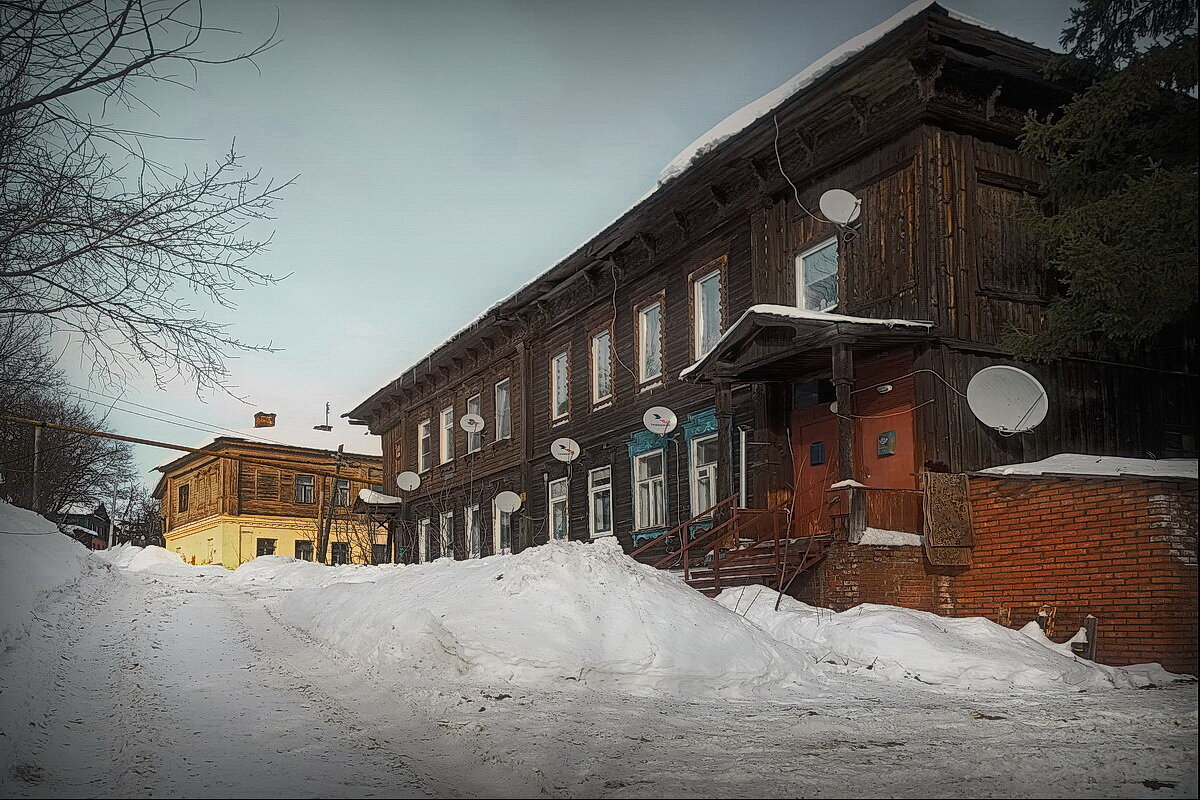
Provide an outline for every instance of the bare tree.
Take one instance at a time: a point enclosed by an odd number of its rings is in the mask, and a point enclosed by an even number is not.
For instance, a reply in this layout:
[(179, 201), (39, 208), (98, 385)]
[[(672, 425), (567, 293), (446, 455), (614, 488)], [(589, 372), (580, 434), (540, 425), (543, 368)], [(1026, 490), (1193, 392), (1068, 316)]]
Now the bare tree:
[(254, 238), (248, 227), (267, 218), (286, 183), (277, 184), (243, 168), (233, 148), (203, 169), (174, 171), (146, 154), (150, 133), (125, 129), (111, 121), (113, 110), (147, 104), (138, 90), (160, 84), (182, 84), (181, 71), (196, 79), (200, 66), (249, 61), (277, 44), (274, 32), (256, 47), (222, 57), (207, 57), (200, 44), (234, 33), (208, 24), (200, 0), (112, 0), (15, 0), (0, 2), (0, 317), (34, 317), (72, 335), (100, 378), (123, 379), (138, 365), (149, 368), (159, 385), (181, 375), (200, 389), (227, 388), (226, 357), (230, 352), (271, 349), (239, 340), (226, 326), (206, 318), (195, 301), (230, 307), (232, 293), (246, 286), (270, 284), (278, 278), (254, 269), (250, 262), (268, 246), (269, 238)]

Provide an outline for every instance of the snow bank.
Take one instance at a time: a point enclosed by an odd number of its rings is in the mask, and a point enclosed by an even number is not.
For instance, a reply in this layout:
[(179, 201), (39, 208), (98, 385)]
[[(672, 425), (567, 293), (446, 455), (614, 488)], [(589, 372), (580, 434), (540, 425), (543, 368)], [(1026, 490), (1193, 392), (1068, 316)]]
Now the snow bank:
[(403, 567), (329, 568), (278, 557), (256, 559), (236, 569), (233, 580), (263, 597), (281, 619), (327, 645), (384, 668), (422, 671), (428, 679), (455, 676), (485, 683), (530, 684), (578, 681), (590, 684), (615, 684), (629, 692), (661, 690), (732, 696), (801, 688), (810, 695), (821, 680), (812, 660), (712, 602), (667, 573), (645, 566), (626, 556), (614, 540), (555, 543), (514, 554), (467, 561), (442, 560)]
[(225, 576), (230, 573), (219, 565), (192, 566), (186, 563), (179, 554), (154, 545), (143, 547), (125, 543), (103, 551), (96, 551), (95, 557), (108, 562), (115, 567), (135, 572), (142, 572), (190, 577), (201, 575)]
[(91, 565), (87, 549), (59, 531), (53, 522), (33, 512), (0, 501), (0, 643), (5, 651), (26, 634), (36, 609), (49, 593), (76, 582)]
[(1074, 657), (1067, 646), (1039, 640), (1027, 632), (1009, 629), (982, 618), (947, 618), (926, 612), (892, 606), (864, 604), (840, 613), (814, 607), (785, 596), (775, 612), (777, 593), (760, 585), (726, 590), (716, 600), (774, 637), (825, 662), (845, 665), (859, 672), (896, 680), (909, 679), (928, 684), (965, 689), (989, 689), (1090, 690), (1139, 687), (1184, 677), (1149, 668), (1128, 669), (1105, 666)]

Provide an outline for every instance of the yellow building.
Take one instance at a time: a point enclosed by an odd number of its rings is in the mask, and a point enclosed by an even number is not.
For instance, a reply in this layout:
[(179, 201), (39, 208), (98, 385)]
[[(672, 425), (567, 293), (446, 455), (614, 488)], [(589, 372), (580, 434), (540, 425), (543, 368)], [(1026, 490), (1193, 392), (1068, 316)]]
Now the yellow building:
[[(380, 488), (383, 461), (379, 455), (336, 451), (338, 437), (328, 431), (329, 449), (309, 445), (321, 442), (322, 432), (304, 432), (299, 436), (268, 427), (240, 436), (218, 436), (198, 452), (189, 453), (157, 468), (162, 474), (153, 495), (161, 501), (166, 547), (192, 564), (220, 564), (231, 569), (260, 555), (285, 555), (312, 561), (317, 557), (323, 520), (330, 519), (326, 563), (376, 563), (387, 560), (386, 532), (363, 515), (352, 512), (352, 505), (361, 488)], [(376, 437), (363, 437), (362, 450), (378, 448)], [(281, 441), (301, 439), (305, 446), (256, 440), (263, 437)]]

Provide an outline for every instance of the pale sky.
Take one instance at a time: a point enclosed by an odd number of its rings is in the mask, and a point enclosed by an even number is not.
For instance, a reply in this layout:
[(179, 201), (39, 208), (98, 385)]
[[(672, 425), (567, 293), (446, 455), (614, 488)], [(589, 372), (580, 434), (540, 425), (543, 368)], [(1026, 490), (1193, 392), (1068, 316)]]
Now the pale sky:
[[(233, 321), (238, 338), (283, 348), (274, 354), (248, 354), (232, 362), (233, 380), (248, 405), (220, 395), (199, 399), (188, 384), (126, 386), (125, 399), (220, 426), (246, 428), (257, 408), (278, 413), (282, 422), (305, 427), (322, 422), (326, 400), (336, 416), (354, 406), (486, 308), (577, 248), (653, 186), (659, 172), (677, 153), (727, 115), (773, 89), (830, 50), (903, 9), (905, 0), (841, 0), (826, 2), (327, 2), (238, 2), (205, 2), (206, 20), (256, 40), (267, 37), (279, 12), (281, 45), (259, 58), (260, 73), (246, 63), (203, 70), (193, 91), (175, 88), (150, 95), (157, 116), (138, 115), (141, 128), (202, 141), (166, 143), (157, 155), (169, 164), (198, 166), (225, 151), (234, 138), (247, 163), (278, 179), (300, 176), (275, 209), (273, 248), (253, 265), (262, 272), (291, 276), (277, 285), (238, 293), (238, 313), (214, 312), (212, 318)], [(1066, 0), (955, 0), (945, 4), (1024, 39), (1054, 48), (1070, 5)], [(203, 433), (113, 410), (108, 424), (120, 433), (196, 446)], [(168, 451), (137, 447), (138, 462), (147, 470), (172, 458)], [(87, 372), (68, 352), (68, 369)]]

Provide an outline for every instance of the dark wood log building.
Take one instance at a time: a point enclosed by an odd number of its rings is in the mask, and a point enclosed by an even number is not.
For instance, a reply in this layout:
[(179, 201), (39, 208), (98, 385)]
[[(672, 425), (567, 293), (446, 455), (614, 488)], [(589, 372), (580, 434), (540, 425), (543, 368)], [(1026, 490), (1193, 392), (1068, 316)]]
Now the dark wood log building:
[[(1004, 333), (1043, 326), (1050, 286), (1037, 252), (1017, 220), (1020, 205), (1038, 196), (1044, 168), (1016, 150), (1024, 115), (1049, 112), (1068, 99), (1071, 87), (1049, 83), (1040, 72), (1050, 53), (931, 5), (833, 65), (761, 117), (699, 155), (603, 231), (368, 398), (350, 413), (383, 438), (385, 486), (408, 469), (422, 476), (393, 522), (397, 561), (486, 555), (560, 539), (615, 535), (628, 551), (653, 560), (672, 547), (663, 535), (678, 527), (692, 540), (742, 509), (769, 511), (791, 501), (785, 520), (791, 539), (820, 533), (853, 510), (839, 507), (829, 485), (848, 478), (862, 484), (858, 526), (920, 532), (920, 472), (963, 472), (1070, 452), (1146, 457), (1190, 455), (1196, 445), (1195, 372), (1190, 341), (1174, 341), (1125, 364), (1102, 361), (1083, 352), (1049, 365), (1025, 364), (1050, 394), (1049, 416), (1033, 433), (1004, 437), (977, 422), (961, 396), (971, 376), (986, 365), (1014, 363), (999, 345)], [(855, 230), (840, 231), (817, 212), (818, 198), (831, 187), (849, 190), (862, 201)], [(665, 437), (646, 430), (642, 414), (655, 405), (674, 410), (679, 428)], [(561, 436), (578, 441), (582, 455), (568, 465), (551, 457), (551, 443)], [(523, 495), (520, 512), (501, 514), (491, 501), (503, 489)], [(469, 412), (487, 421), (483, 434), (467, 434), (458, 423)]]

